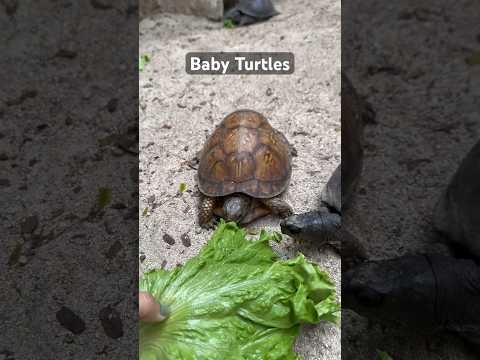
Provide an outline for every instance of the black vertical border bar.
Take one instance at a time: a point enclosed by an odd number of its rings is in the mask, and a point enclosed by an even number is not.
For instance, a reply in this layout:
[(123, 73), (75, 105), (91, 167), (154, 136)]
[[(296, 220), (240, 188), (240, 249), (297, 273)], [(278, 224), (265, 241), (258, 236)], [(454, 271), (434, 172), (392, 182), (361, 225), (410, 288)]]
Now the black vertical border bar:
[(1, 237), (0, 266), (0, 359), (134, 359), (138, 357), (137, 315), (138, 267), (138, 6), (137, 0), (47, 1), (26, 1), (9, 0), (0, 2), (0, 220)]

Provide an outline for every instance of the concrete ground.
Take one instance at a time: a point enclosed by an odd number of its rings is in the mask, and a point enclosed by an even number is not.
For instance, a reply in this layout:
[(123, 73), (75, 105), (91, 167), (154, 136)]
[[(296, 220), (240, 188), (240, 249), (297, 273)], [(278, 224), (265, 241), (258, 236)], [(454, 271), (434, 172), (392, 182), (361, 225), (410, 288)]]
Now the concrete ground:
[[(312, 210), (318, 206), (320, 192), (340, 159), (340, 0), (319, 0), (283, 1), (274, 2), (281, 14), (267, 22), (244, 28), (226, 29), (220, 24), (203, 18), (173, 14), (159, 14), (140, 22), (140, 55), (148, 54), (151, 60), (140, 75), (140, 272), (159, 267), (170, 269), (194, 256), (211, 236), (212, 232), (201, 229), (197, 223), (198, 190), (196, 184), (196, 171), (187, 165), (202, 147), (206, 138), (227, 114), (239, 108), (251, 108), (264, 114), (275, 128), (283, 132), (299, 153), (293, 160), (292, 180), (285, 197), (297, 213)], [(190, 51), (290, 51), (295, 54), (296, 68), (294, 75), (274, 76), (193, 76), (185, 74), (185, 54)], [(297, 348), (305, 360), (340, 359), (340, 329), (332, 324), (305, 327), (297, 343)], [(277, 249), (281, 257), (291, 257), (300, 251), (330, 273), (336, 283), (340, 285), (340, 258), (329, 249), (319, 250), (314, 244), (296, 243), (286, 236)], [(252, 232), (265, 228), (279, 231), (279, 218), (267, 217), (249, 226)], [(179, 195), (180, 183), (187, 184), (187, 191)]]

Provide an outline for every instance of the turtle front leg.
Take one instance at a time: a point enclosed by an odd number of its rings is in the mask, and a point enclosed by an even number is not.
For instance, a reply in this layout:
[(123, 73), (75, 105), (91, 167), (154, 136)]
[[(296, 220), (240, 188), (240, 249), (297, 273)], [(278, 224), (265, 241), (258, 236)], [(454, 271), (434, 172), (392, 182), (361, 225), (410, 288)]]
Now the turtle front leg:
[(281, 217), (282, 218), (286, 218), (289, 216), (293, 215), (293, 210), (289, 204), (283, 199), (279, 197), (275, 197), (273, 198), (265, 199), (261, 199), (261, 201), (272, 213), (277, 215)]
[(208, 197), (202, 196), (200, 200), (199, 212), (198, 217), (199, 225), (203, 228), (210, 229), (208, 228), (213, 228), (216, 222), (213, 210), (214, 210), (216, 204), (215, 198)]

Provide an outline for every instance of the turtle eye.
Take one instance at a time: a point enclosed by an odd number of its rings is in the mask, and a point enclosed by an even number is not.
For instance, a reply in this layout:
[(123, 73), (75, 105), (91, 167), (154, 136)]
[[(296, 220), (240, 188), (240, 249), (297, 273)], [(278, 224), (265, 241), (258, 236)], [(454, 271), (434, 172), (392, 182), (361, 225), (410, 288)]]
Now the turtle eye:
[(302, 229), (300, 227), (293, 223), (285, 221), (282, 221), (280, 225), (281, 229), (281, 232), (286, 234), (289, 235), (295, 235), (301, 233)]

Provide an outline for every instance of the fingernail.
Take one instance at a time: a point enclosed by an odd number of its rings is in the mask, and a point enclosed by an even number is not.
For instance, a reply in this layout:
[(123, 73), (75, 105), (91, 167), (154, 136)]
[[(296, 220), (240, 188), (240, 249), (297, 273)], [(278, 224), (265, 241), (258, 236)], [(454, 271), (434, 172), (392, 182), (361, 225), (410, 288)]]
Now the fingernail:
[(164, 304), (160, 304), (160, 315), (165, 318), (169, 316), (170, 314), (170, 308), (169, 306)]

